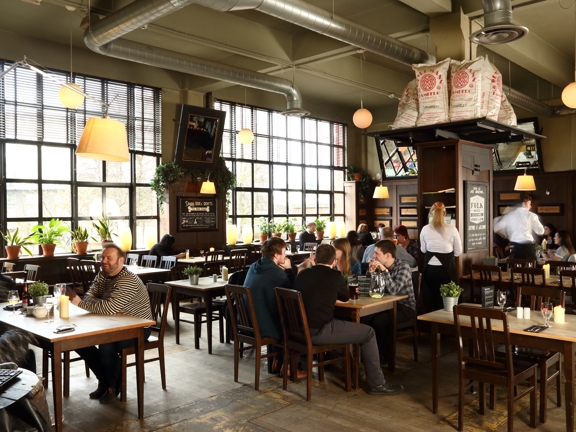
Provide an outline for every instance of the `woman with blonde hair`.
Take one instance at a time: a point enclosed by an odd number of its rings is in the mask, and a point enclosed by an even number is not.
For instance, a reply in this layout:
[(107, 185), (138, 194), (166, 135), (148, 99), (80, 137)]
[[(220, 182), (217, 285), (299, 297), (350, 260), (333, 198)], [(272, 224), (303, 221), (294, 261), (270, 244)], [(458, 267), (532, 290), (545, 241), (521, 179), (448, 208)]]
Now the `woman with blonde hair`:
[(367, 224), (363, 223), (362, 223), (358, 225), (357, 231), (358, 237), (362, 244), (362, 245), (366, 247), (372, 244), (373, 244), (373, 239), (371, 233), (369, 232), (369, 228)]
[(356, 274), (357, 275), (361, 274), (361, 266), (359, 262), (352, 255), (350, 243), (346, 238), (341, 238), (334, 240), (332, 244), (336, 251), (336, 259), (337, 261), (336, 268), (344, 275)]
[(421, 250), (425, 255), (424, 259), (423, 278), (423, 293), (425, 297), (425, 304), (432, 304), (436, 309), (443, 308), (443, 303), (439, 291), (440, 285), (453, 281), (457, 283), (457, 275), (455, 262), (455, 258), (461, 254), (462, 250), (462, 246), (459, 232), (453, 224), (447, 225), (445, 221), (446, 208), (443, 202), (437, 202), (430, 208), (430, 222), (422, 228), (420, 235)]

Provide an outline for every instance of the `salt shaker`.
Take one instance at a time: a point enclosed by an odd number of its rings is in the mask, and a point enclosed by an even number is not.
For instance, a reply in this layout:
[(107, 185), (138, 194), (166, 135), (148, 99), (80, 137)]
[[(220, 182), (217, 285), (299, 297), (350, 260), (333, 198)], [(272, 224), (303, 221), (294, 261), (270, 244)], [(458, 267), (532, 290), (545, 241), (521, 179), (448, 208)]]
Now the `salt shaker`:
[(215, 274), (213, 276), (213, 282), (217, 282), (218, 276), (219, 275)]
[(530, 319), (530, 308), (528, 307), (524, 307), (524, 311), (523, 313), (524, 319)]
[(518, 319), (522, 319), (523, 317), (523, 307), (517, 307), (516, 311), (517, 313), (517, 317)]

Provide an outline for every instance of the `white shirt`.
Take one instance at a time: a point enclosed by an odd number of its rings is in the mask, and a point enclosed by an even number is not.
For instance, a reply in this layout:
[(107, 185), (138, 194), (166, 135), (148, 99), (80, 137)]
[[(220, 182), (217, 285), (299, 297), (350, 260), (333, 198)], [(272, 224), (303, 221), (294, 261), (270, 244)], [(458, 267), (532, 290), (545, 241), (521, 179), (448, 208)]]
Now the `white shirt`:
[(531, 212), (527, 209), (523, 207), (520, 207), (509, 213), (496, 222), (494, 226), (494, 232), (505, 232), (508, 236), (509, 241), (515, 243), (534, 243), (533, 231), (538, 235), (544, 234), (544, 227), (540, 222), (537, 215)]
[[(421, 251), (424, 253), (429, 252), (447, 253), (454, 252), (455, 257), (459, 256), (462, 252), (462, 245), (459, 233), (455, 226), (451, 225), (445, 226), (445, 231), (444, 236), (428, 224), (421, 229), (420, 237)], [(428, 263), (431, 265), (440, 266), (442, 265), (438, 258), (432, 257)]]

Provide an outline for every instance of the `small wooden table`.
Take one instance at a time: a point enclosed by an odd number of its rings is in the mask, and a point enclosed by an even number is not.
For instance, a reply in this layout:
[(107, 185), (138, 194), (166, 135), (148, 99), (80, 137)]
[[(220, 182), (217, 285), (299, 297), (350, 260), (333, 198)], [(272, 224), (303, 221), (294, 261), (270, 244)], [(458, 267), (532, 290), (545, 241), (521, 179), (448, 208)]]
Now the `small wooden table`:
[[(138, 405), (138, 418), (142, 420), (144, 413), (143, 386), (144, 376), (144, 360), (143, 356), (144, 336), (144, 328), (154, 324), (156, 322), (122, 314), (110, 315), (103, 315), (93, 314), (70, 304), (70, 319), (60, 319), (57, 313), (52, 323), (44, 323), (45, 319), (39, 319), (22, 315), (10, 316), (11, 312), (2, 309), (8, 303), (0, 303), (0, 322), (11, 328), (28, 332), (35, 337), (37, 346), (52, 352), (52, 367), (53, 399), (55, 419), (55, 428), (57, 432), (62, 430), (62, 352), (70, 351), (80, 348), (124, 340), (135, 339)], [(67, 324), (76, 324), (75, 331), (66, 333), (54, 334), (54, 328)]]
[[(371, 315), (385, 311), (390, 311), (388, 315), (389, 320), (390, 344), (390, 351), (388, 367), (392, 373), (395, 369), (396, 343), (397, 302), (409, 297), (406, 295), (385, 295), (380, 299), (376, 299), (369, 297), (361, 297), (357, 300), (350, 300), (346, 302), (337, 301), (334, 315), (338, 318), (360, 323), (361, 317)], [(354, 367), (355, 374), (354, 381), (355, 388), (358, 388), (359, 382), (358, 372), (359, 364), (359, 352), (358, 345), (354, 345), (353, 351)]]
[(220, 279), (215, 283), (212, 277), (200, 277), (198, 285), (191, 285), (189, 279), (167, 282), (165, 283), (173, 287), (172, 294), (172, 305), (175, 324), (176, 342), (179, 345), (179, 321), (180, 311), (178, 297), (178, 293), (192, 296), (201, 297), (206, 305), (206, 316), (208, 349), (208, 353), (212, 355), (212, 299), (220, 296), (225, 295), (225, 286), (229, 283)]
[(141, 278), (146, 277), (154, 277), (162, 275), (170, 276), (170, 269), (166, 269), (151, 267), (144, 267), (131, 265), (129, 266), (124, 266), (127, 270)]

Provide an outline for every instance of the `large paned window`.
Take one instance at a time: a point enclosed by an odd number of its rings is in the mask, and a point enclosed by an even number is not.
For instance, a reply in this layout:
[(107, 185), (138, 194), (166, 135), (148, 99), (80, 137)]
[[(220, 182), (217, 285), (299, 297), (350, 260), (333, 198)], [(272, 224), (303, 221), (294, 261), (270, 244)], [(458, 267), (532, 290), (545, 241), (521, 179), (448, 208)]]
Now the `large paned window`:
[(397, 147), (394, 141), (379, 138), (375, 138), (380, 148), (385, 170), (384, 175), (388, 178), (395, 177), (416, 176), (418, 171), (417, 160), (415, 148), (411, 147)]
[[(21, 234), (27, 235), (35, 224), (49, 222), (51, 218), (60, 218), (71, 228), (86, 227), (92, 236), (97, 237), (91, 221), (105, 214), (111, 218), (114, 232), (118, 234), (126, 227), (130, 227), (133, 235), (133, 247), (145, 248), (149, 238), (158, 238), (158, 208), (155, 197), (150, 188), (150, 181), (161, 158), (161, 89), (79, 75), (73, 79), (87, 94), (110, 105), (108, 114), (112, 119), (121, 121), (126, 125), (130, 152), (130, 161), (126, 163), (106, 162), (75, 156), (75, 150), (88, 118), (103, 116), (102, 105), (88, 98), (77, 110), (66, 109), (58, 100), (59, 85), (34, 71), (21, 66), (6, 74), (0, 81), (0, 225), (11, 230), (18, 228)], [(66, 81), (66, 73), (58, 71), (47, 71), (52, 75)], [(0, 72), (9, 68), (13, 63), (0, 60)], [(95, 248), (99, 242), (91, 239)]]
[[(253, 225), (255, 233), (259, 233), (258, 222), (262, 219), (272, 219), (277, 223), (289, 218), (296, 218), (298, 225), (316, 219), (333, 216), (335, 221), (344, 221), (344, 200), (345, 158), (347, 127), (343, 124), (316, 119), (284, 116), (280, 112), (218, 100), (214, 108), (227, 112), (222, 147), (222, 153), (230, 169), (237, 175), (237, 186), (231, 197), (230, 217), (239, 227)], [(236, 135), (243, 127), (250, 128), (256, 136), (251, 144), (242, 145)]]

